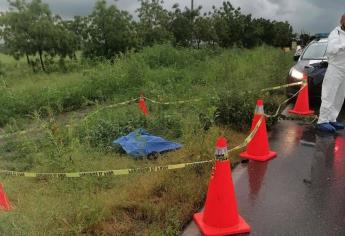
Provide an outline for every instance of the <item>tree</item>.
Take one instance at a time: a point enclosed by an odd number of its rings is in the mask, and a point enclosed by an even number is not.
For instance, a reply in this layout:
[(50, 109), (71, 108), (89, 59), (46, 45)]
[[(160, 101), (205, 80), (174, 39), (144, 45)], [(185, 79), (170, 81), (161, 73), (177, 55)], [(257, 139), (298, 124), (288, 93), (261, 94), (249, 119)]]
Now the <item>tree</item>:
[(273, 45), (277, 47), (283, 47), (290, 46), (292, 41), (293, 36), (294, 38), (292, 26), (286, 21), (287, 22), (275, 22), (274, 20), (273, 24), (274, 32), (275, 32), (275, 36), (273, 41)]
[[(19, 1), (13, 2), (9, 1), (10, 7), (10, 12), (4, 13), (6, 12), (1, 13), (0, 21), (1, 27), (1, 36), (9, 53), (9, 54), (13, 55), (15, 59), (19, 59), (21, 56), (25, 55), (29, 64), (30, 62), (29, 55), (34, 51), (29, 41), (30, 33), (29, 34), (30, 24), (30, 18), (29, 14), (27, 14), (26, 10), (26, 6), (24, 1)], [(17, 10), (16, 12), (13, 10)]]
[(108, 8), (105, 0), (98, 0), (91, 15), (88, 18), (85, 45), (83, 52), (84, 56), (91, 58), (102, 58), (111, 59), (118, 53), (127, 51), (127, 50), (136, 46), (137, 44), (137, 38), (132, 17), (128, 12), (119, 10), (116, 5), (110, 5)]
[(157, 0), (139, 0), (141, 7), (135, 11), (138, 13), (139, 21), (137, 25), (137, 30), (139, 37), (141, 41), (141, 45), (146, 46), (148, 45), (151, 46), (157, 43), (161, 43), (172, 40), (172, 35), (168, 28), (169, 22), (170, 20), (168, 11), (163, 8), (163, 1)]
[(213, 14), (212, 15), (214, 23), (214, 27), (217, 37), (219, 45), (223, 47), (242, 46), (248, 48), (254, 47), (264, 43), (274, 46), (280, 47), (289, 46), (294, 35), (291, 25), (287, 22), (280, 22), (267, 20), (262, 18), (253, 20), (251, 15), (243, 15), (240, 8), (234, 8), (230, 2), (227, 1), (223, 2), (223, 6), (218, 9), (213, 6)]
[(75, 49), (75, 35), (67, 30), (64, 26), (59, 16), (53, 16), (47, 4), (43, 4), (41, 0), (33, 0), (28, 3), (24, 0), (17, 0), (15, 1), (9, 0), (10, 7), (10, 11), (1, 14), (0, 23), (2, 27), (1, 34), (6, 46), (11, 54), (17, 59), (25, 55), (29, 64), (34, 66), (34, 62), (30, 60), (30, 56), (35, 56), (38, 54), (42, 70), (46, 71), (43, 55), (48, 55), (52, 57), (59, 55), (61, 59), (74, 55)]
[(194, 33), (194, 24), (195, 20), (200, 14), (201, 7), (199, 7), (195, 10), (193, 10), (186, 8), (183, 10), (180, 9), (178, 4), (173, 5), (173, 10), (174, 11), (170, 12), (170, 16), (171, 20), (169, 26), (170, 31), (173, 33), (175, 41), (176, 44), (182, 46), (186, 46), (185, 47), (193, 45)]
[[(44, 72), (46, 68), (45, 57), (51, 60), (58, 55), (63, 63), (65, 57), (75, 58), (75, 50), (83, 49), (83, 55), (90, 58), (102, 58), (111, 59), (119, 53), (125, 52), (129, 49), (152, 45), (168, 41), (172, 41), (177, 45), (188, 47), (195, 45), (199, 48), (201, 44), (216, 44), (222, 47), (231, 47), (235, 46), (249, 48), (264, 44), (280, 47), (288, 46), (294, 36), (292, 26), (287, 22), (270, 21), (262, 18), (253, 19), (251, 15), (242, 14), (240, 8), (234, 8), (230, 1), (224, 1), (221, 8), (213, 7), (213, 12), (201, 15), (201, 5), (196, 9), (180, 8), (178, 4), (174, 5), (170, 11), (163, 8), (163, 0), (138, 0), (141, 5), (137, 10), (139, 21), (135, 22), (127, 11), (120, 11), (115, 4), (108, 6), (106, 0), (97, 0), (92, 13), (87, 17), (76, 17), (72, 20), (64, 20), (57, 16), (53, 16), (48, 5), (39, 0), (33, 0), (29, 3), (24, 0), (9, 0), (10, 10), (6, 12), (0, 13), (0, 30), (1, 36), (9, 53), (17, 59), (25, 55), (28, 63), (34, 67), (38, 63)], [(33, 61), (32, 57), (40, 58)]]
[(200, 48), (200, 44), (203, 42), (207, 44), (211, 44), (214, 45), (214, 44), (217, 40), (217, 39), (212, 18), (206, 15), (202, 16), (200, 16), (195, 19), (194, 26), (194, 31), (195, 39), (197, 43), (197, 48)]
[(275, 33), (274, 29), (273, 24), (270, 20), (262, 18), (258, 18), (260, 19), (254, 19), (254, 23), (255, 27), (259, 29), (258, 32), (258, 37), (259, 37), (261, 42), (266, 44), (269, 45), (273, 45), (273, 41), (275, 37)]
[(225, 47), (230, 47), (235, 45), (242, 46), (241, 38), (242, 40), (242, 35), (244, 31), (243, 18), (241, 13), (240, 8), (235, 9), (230, 2), (223, 2), (223, 6), (219, 9), (214, 8), (214, 12), (213, 14), (215, 25), (215, 30), (218, 37), (218, 42), (220, 46)]
[(64, 25), (64, 27), (75, 35), (76, 39), (77, 46), (77, 50), (81, 50), (84, 46), (84, 39), (87, 38), (87, 17), (75, 16), (74, 17), (74, 18), (70, 20), (66, 20), (62, 22)]
[(53, 53), (51, 53), (52, 56), (59, 55), (62, 60), (67, 57), (76, 59), (75, 51), (79, 49), (80, 49), (81, 45), (80, 41), (80, 37), (78, 37), (78, 32), (72, 31), (74, 30), (69, 30), (65, 23), (66, 22), (59, 18), (55, 21), (55, 24), (52, 30), (53, 32), (53, 46), (52, 44)]

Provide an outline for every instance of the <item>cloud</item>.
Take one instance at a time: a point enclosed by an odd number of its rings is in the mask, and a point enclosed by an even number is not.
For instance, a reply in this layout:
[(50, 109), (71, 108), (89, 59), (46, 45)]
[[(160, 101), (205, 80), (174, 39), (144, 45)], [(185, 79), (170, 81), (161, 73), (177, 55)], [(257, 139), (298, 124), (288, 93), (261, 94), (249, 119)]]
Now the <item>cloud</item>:
[[(230, 0), (235, 7), (241, 7), (242, 11), (247, 14), (251, 14), (255, 17), (262, 17), (272, 19), (270, 20), (288, 21), (292, 24), (296, 32), (300, 32), (302, 30), (312, 33), (323, 32), (329, 32), (338, 24), (340, 16), (345, 12), (344, 0), (334, 0), (330, 1), (320, 0), (237, 0)], [(80, 15), (84, 16), (90, 14), (96, 1), (97, 0), (42, 0), (47, 3), (48, 3), (53, 12), (62, 16), (65, 18), (70, 18), (76, 15)], [(131, 14), (135, 14), (135, 10), (139, 7), (139, 2), (136, 0), (118, 0), (116, 3), (119, 7), (121, 9), (129, 11)], [(220, 6), (222, 5), (223, 0), (194, 0), (195, 6), (203, 5), (203, 11), (207, 11), (211, 9), (213, 5)], [(170, 9), (173, 4), (177, 2), (182, 7), (190, 7), (191, 0), (165, 0), (164, 4), (166, 8)], [(0, 10), (8, 9), (8, 5), (7, 0), (0, 0)], [(108, 0), (106, 1), (111, 4), (116, 2), (113, 0)]]
[[(48, 3), (50, 7), (53, 12), (62, 16), (65, 18), (71, 18), (76, 15), (81, 16), (85, 16), (90, 14), (91, 13), (96, 2), (96, 0), (43, 0), (43, 2)], [(108, 5), (109, 4), (117, 4), (121, 9), (126, 10), (132, 13), (133, 14), (139, 5), (137, 0), (120, 0), (115, 2), (114, 0), (107, 0)]]
[(233, 0), (232, 3), (241, 7), (246, 14), (252, 13), (254, 17), (262, 17), (276, 20), (289, 21), (296, 32), (304, 31), (312, 33), (325, 32), (329, 32), (338, 24), (340, 16), (342, 15), (342, 11), (345, 11), (343, 0), (334, 0), (330, 1), (318, 0), (257, 0)]

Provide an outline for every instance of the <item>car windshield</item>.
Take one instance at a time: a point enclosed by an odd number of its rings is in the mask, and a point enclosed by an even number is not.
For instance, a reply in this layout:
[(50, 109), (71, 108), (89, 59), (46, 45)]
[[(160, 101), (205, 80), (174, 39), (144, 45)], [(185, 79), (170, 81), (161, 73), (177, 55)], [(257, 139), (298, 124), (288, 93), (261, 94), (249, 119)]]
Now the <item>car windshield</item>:
[(304, 53), (302, 57), (302, 60), (312, 60), (323, 59), (325, 58), (325, 54), (327, 49), (327, 43), (314, 43), (310, 45), (309, 46)]

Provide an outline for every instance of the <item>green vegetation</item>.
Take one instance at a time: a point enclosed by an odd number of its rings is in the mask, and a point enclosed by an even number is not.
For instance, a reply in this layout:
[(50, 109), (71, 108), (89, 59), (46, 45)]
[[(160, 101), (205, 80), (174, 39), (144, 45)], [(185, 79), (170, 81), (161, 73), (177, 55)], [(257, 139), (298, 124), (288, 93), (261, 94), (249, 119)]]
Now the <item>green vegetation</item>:
[[(35, 0), (28, 3), (24, 1), (9, 1), (11, 12), (3, 13), (0, 18), (0, 23), (2, 27), (1, 36), (5, 42), (6, 49), (8, 50), (8, 53), (14, 56), (14, 58), (18, 59), (25, 55), (28, 64), (31, 65), (35, 72), (39, 66), (44, 71), (46, 71), (46, 64), (52, 61), (55, 56), (59, 56), (62, 64), (65, 57), (69, 56), (70, 58), (74, 57), (77, 43), (77, 39), (76, 35), (65, 27), (64, 23), (59, 16), (53, 16), (47, 4), (43, 4), (40, 0)], [(36, 56), (34, 55), (38, 55), (38, 59), (34, 61), (31, 57)]]
[[(32, 72), (24, 60), (16, 61), (1, 54), (1, 68), (4, 72), (0, 78), (0, 121), (3, 130), (9, 132), (34, 127), (33, 131), (20, 135), (0, 139), (0, 169), (34, 172), (66, 172), (130, 168), (171, 164), (212, 159), (216, 137), (223, 133), (229, 140), (230, 148), (244, 140), (245, 134), (238, 132), (248, 129), (257, 97), (264, 97), (268, 110), (273, 110), (282, 98), (281, 94), (259, 94), (259, 89), (284, 83), (284, 78), (290, 66), (292, 56), (272, 47), (264, 46), (253, 49), (206, 49), (175, 48), (168, 43), (145, 48), (139, 52), (129, 52), (109, 61), (67, 61), (65, 65), (73, 67), (73, 72), (67, 73), (56, 71), (49, 74)], [(0, 213), (0, 235), (179, 235), (194, 213), (202, 207), (210, 172), (210, 165), (179, 170), (117, 177), (88, 177), (77, 179), (62, 179), (7, 177), (1, 178), (14, 209), (8, 213)], [(111, 145), (111, 141), (123, 134), (141, 127), (153, 133), (181, 143), (185, 146), (178, 151), (140, 159), (133, 159)], [(174, 101), (201, 97), (203, 101), (176, 105), (160, 105), (149, 103), (150, 117), (142, 116), (135, 103), (114, 108), (106, 108), (107, 105), (137, 97), (142, 91), (147, 97), (162, 101)]]
[[(281, 68), (286, 68), (290, 63), (289, 57), (282, 57), (283, 52), (267, 47), (260, 47), (253, 51), (236, 49), (223, 51), (217, 51), (185, 49), (175, 49), (167, 44), (148, 48), (139, 53), (130, 53), (118, 58), (115, 64), (105, 62), (84, 66), (85, 70), (68, 74), (56, 73), (35, 75), (27, 69), (22, 76), (18, 71), (2, 78), (0, 98), (2, 112), (0, 114), (0, 124), (4, 125), (14, 119), (25, 116), (32, 115), (35, 111), (44, 116), (49, 112), (57, 113), (69, 111), (84, 107), (88, 105), (108, 100), (113, 102), (125, 100), (136, 97), (144, 90), (146, 96), (156, 98), (162, 96), (167, 100), (176, 100), (176, 90), (181, 94), (186, 94), (183, 99), (202, 97), (209, 101), (209, 96), (224, 96), (230, 92), (239, 93), (246, 91), (257, 91), (262, 88), (272, 85), (278, 78), (283, 80), (285, 71), (281, 72)], [(16, 67), (27, 68), (23, 63)], [(16, 70), (5, 64), (5, 68), (10, 67), (9, 70)], [(213, 91), (208, 90), (212, 87)]]
[[(67, 20), (52, 14), (48, 5), (39, 0), (8, 0), (11, 9), (0, 14), (0, 36), (4, 43), (0, 48), (6, 55), (0, 53), (0, 169), (31, 172), (72, 172), (145, 167), (213, 159), (214, 142), (219, 135), (226, 135), (231, 147), (240, 143), (250, 126), (256, 98), (263, 98), (267, 106), (266, 111), (271, 114), (284, 97), (283, 93), (261, 94), (260, 89), (284, 83), (292, 56), (272, 47), (284, 47), (290, 45), (293, 35), (292, 28), (289, 23), (254, 18), (242, 13), (228, 2), (204, 14), (201, 6), (194, 9), (181, 9), (177, 3), (170, 9), (164, 9), (162, 0), (139, 0), (141, 6), (136, 10), (137, 18), (104, 0), (96, 1), (92, 13), (85, 17), (77, 16)], [(194, 213), (202, 207), (211, 166), (205, 165), (179, 170), (117, 177), (66, 179), (3, 177), (1, 181), (14, 207), (10, 213), (0, 213), (0, 235), (179, 235)], [(183, 148), (173, 152), (135, 159), (128, 156), (120, 148), (110, 145), (113, 140), (138, 128), (144, 128), (152, 133), (183, 144)], [(148, 101), (150, 116), (144, 117), (140, 112), (135, 102), (115, 107), (110, 105), (137, 98), (142, 93), (154, 100), (165, 102), (201, 98), (198, 102), (170, 105), (155, 104)], [(267, 125), (271, 125), (277, 120), (269, 119)], [(237, 161), (234, 153), (232, 157), (233, 165)]]
[(133, 20), (133, 16), (129, 12), (120, 10), (115, 3), (109, 6), (105, 0), (97, 0), (91, 14), (86, 17), (75, 16), (74, 19), (64, 20), (59, 15), (54, 16), (46, 3), (41, 0), (9, 0), (10, 10), (1, 14), (0, 19), (0, 35), (5, 44), (3, 50), (17, 59), (25, 57), (27, 62), (35, 72), (40, 71), (50, 72), (60, 68), (66, 69), (66, 58), (76, 61), (76, 51), (81, 50), (84, 57), (90, 59), (105, 59), (113, 62), (117, 56), (130, 50), (139, 50), (147, 46), (170, 42), (177, 46), (200, 48), (201, 47), (219, 47), (229, 48), (234, 46), (247, 48), (251, 48), (265, 44), (270, 46), (281, 47), (290, 46), (294, 35), (291, 25), (287, 22), (278, 22), (260, 18), (256, 19), (249, 15), (243, 14), (240, 8), (235, 8), (229, 1), (225, 1), (221, 7), (213, 7), (213, 10), (207, 13), (202, 13), (202, 6), (195, 9), (181, 9), (178, 4), (174, 4), (171, 10), (163, 9), (163, 0), (139, 0), (141, 6), (136, 11), (139, 20)]

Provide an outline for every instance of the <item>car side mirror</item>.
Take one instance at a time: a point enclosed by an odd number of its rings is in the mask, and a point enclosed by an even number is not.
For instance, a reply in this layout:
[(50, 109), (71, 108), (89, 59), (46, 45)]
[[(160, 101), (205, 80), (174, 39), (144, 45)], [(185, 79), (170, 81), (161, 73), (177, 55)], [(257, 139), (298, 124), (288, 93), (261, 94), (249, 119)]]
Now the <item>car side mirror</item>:
[(293, 60), (294, 58), (295, 63), (296, 62), (299, 60), (300, 56), (301, 55), (294, 55)]

